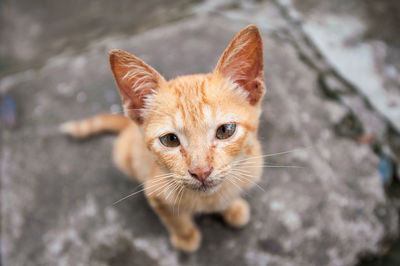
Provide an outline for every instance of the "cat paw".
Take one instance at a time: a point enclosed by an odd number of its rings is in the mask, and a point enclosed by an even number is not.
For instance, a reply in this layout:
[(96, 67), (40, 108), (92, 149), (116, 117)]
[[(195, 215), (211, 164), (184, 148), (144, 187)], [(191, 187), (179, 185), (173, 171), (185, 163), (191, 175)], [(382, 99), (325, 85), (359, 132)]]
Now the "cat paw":
[(193, 228), (186, 234), (182, 235), (174, 233), (171, 234), (170, 239), (171, 242), (174, 247), (181, 250), (185, 252), (192, 252), (196, 251), (199, 247), (201, 242), (201, 235), (199, 231), (195, 228)]
[(244, 226), (249, 222), (250, 216), (250, 209), (248, 203), (243, 199), (239, 198), (234, 201), (223, 214), (223, 217), (226, 223), (231, 226), (239, 228)]

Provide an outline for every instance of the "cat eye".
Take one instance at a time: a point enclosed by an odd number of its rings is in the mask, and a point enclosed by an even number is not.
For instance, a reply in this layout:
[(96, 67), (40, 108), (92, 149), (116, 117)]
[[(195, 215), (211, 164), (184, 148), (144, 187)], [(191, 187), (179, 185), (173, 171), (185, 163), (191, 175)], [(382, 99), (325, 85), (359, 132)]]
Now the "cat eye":
[(178, 138), (175, 134), (169, 133), (159, 138), (160, 141), (164, 146), (169, 147), (176, 147), (180, 145), (180, 142)]
[(226, 139), (232, 136), (234, 133), (236, 129), (236, 124), (232, 123), (228, 124), (224, 124), (219, 127), (216, 132), (216, 138), (221, 139)]

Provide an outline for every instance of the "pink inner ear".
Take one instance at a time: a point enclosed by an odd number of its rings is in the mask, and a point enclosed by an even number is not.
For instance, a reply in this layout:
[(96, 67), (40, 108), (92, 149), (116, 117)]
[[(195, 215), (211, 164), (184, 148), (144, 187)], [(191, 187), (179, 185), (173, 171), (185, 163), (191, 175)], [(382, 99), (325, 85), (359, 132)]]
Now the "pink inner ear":
[(119, 89), (125, 111), (128, 116), (140, 124), (143, 123), (143, 109), (145, 106), (145, 99), (157, 89), (160, 82), (164, 80), (160, 74), (148, 65), (138, 58), (122, 50), (112, 50), (110, 53), (110, 65)]
[(265, 90), (264, 81), (263, 79), (261, 82), (258, 80), (253, 80), (241, 85), (239, 82), (239, 84), (240, 86), (249, 93), (247, 98), (250, 104), (253, 105), (257, 104), (257, 103), (262, 97)]
[(223, 54), (215, 70), (226, 78), (239, 85), (240, 87), (248, 92), (248, 99), (251, 105), (255, 105), (262, 97), (265, 89), (263, 73), (263, 56), (262, 39), (256, 26), (250, 25), (237, 34)]
[(140, 72), (136, 69), (131, 69), (125, 73), (125, 74), (121, 79), (117, 81), (120, 91), (122, 98), (125, 111), (128, 115), (130, 117), (135, 120), (140, 124), (143, 122), (143, 118), (142, 113), (145, 106), (145, 99), (151, 94), (155, 91), (158, 85), (157, 81), (152, 76), (144, 72)]

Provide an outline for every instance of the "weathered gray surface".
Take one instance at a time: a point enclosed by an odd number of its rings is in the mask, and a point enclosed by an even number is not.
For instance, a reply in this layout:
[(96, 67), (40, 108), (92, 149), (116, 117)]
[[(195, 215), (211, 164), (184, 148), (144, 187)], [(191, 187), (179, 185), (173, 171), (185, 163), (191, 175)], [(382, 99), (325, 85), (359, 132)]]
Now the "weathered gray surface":
[[(277, 27), (287, 24), (274, 6), (269, 5), (267, 19), (273, 21), (269, 29), (262, 27), (265, 49), (265, 74), (268, 90), (263, 106), (260, 134), (265, 154), (305, 147), (287, 155), (267, 158), (269, 163), (283, 165), (303, 165), (304, 169), (265, 169), (261, 185), (266, 192), (254, 187), (246, 196), (251, 203), (253, 216), (250, 224), (243, 230), (234, 230), (225, 226), (217, 216), (202, 216), (196, 219), (203, 234), (202, 248), (196, 254), (183, 255), (171, 248), (166, 231), (141, 194), (116, 206), (111, 204), (136, 188), (137, 184), (127, 181), (112, 165), (110, 152), (113, 136), (102, 136), (79, 142), (58, 134), (57, 127), (60, 122), (118, 109), (119, 101), (107, 62), (107, 51), (112, 48), (125, 49), (144, 59), (167, 77), (212, 70), (219, 56), (235, 33), (247, 23), (249, 9), (243, 13), (223, 13), (190, 18), (131, 37), (112, 37), (95, 41), (82, 53), (73, 56), (66, 54), (53, 57), (41, 68), (10, 77), (0, 83), (1, 88), (13, 94), (21, 105), (20, 127), (13, 131), (2, 131), (1, 170), (1, 207), (2, 229), (1, 242), (2, 264), (7, 265), (354, 265), (360, 252), (380, 251), (380, 241), (397, 232), (397, 215), (395, 209), (386, 201), (377, 170), (377, 159), (368, 146), (335, 136), (333, 127), (348, 111), (345, 107), (322, 97), (317, 85), (317, 73), (300, 61), (292, 43), (281, 40)], [(254, 22), (262, 18), (254, 15)]]
[(84, 0), (64, 1), (39, 0), (35, 1), (6, 1), (0, 1), (0, 37), (1, 41), (0, 52), (0, 71), (10, 72), (23, 70), (43, 65), (50, 56), (62, 52), (78, 53), (85, 50), (86, 45), (95, 39), (108, 34), (132, 34), (187, 16), (192, 12), (188, 9), (196, 0), (152, 0), (140, 1), (120, 0), (114, 1), (102, 0), (88, 1)]
[(277, 0), (287, 11), (292, 20), (301, 21), (305, 33), (319, 51), (336, 71), (359, 90), (375, 109), (390, 122), (393, 127), (400, 132), (400, 62), (399, 58), (400, 50), (400, 41), (395, 29), (400, 27), (400, 2), (391, 0), (379, 1), (354, 1), (328, 0), (319, 1), (309, 0), (285, 1)]

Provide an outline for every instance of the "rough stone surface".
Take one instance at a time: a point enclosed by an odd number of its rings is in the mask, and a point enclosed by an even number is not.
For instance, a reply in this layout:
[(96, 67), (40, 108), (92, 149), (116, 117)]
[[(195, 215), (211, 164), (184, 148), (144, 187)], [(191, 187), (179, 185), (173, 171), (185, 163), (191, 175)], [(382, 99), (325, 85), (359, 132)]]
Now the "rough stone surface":
[[(250, 224), (242, 230), (229, 229), (217, 215), (199, 216), (196, 220), (203, 234), (203, 244), (196, 254), (186, 255), (178, 252), (170, 246), (166, 230), (152, 211), (142, 194), (113, 206), (113, 202), (137, 188), (138, 184), (128, 181), (113, 166), (111, 160), (111, 146), (114, 136), (101, 136), (82, 141), (75, 141), (59, 134), (57, 128), (60, 122), (84, 117), (107, 111), (119, 112), (119, 100), (107, 61), (107, 50), (114, 48), (125, 49), (144, 59), (168, 78), (183, 74), (211, 71), (220, 55), (235, 33), (248, 23), (250, 10), (257, 10), (257, 6), (246, 6), (243, 12), (221, 9), (211, 15), (205, 11), (197, 17), (189, 18), (130, 37), (109, 37), (94, 41), (82, 52), (76, 55), (66, 53), (52, 57), (43, 67), (7, 77), (0, 83), (20, 104), (19, 128), (12, 131), (2, 130), (1, 169), (1, 243), (2, 265), (297, 265), (355, 265), (360, 253), (380, 251), (384, 238), (396, 236), (398, 220), (395, 208), (386, 200), (377, 169), (378, 159), (368, 146), (334, 135), (334, 124), (347, 112), (346, 108), (321, 96), (318, 86), (318, 74), (299, 59), (298, 50), (289, 42), (282, 40), (279, 23), (287, 24), (277, 8), (267, 2), (269, 16), (264, 21), (273, 20), (269, 28), (262, 27), (265, 57), (265, 77), (268, 89), (263, 105), (260, 132), (264, 154), (293, 150), (288, 154), (266, 158), (266, 162), (277, 165), (300, 165), (304, 168), (265, 168), (260, 189), (256, 187), (244, 194), (251, 204), (252, 218)], [(253, 19), (263, 25), (259, 12)]]
[(0, 6), (0, 38), (2, 42), (0, 49), (0, 71), (13, 72), (40, 66), (49, 58), (55, 54), (67, 51), (74, 53), (81, 52), (92, 40), (108, 34), (131, 34), (144, 31), (149, 28), (184, 17), (191, 13), (188, 8), (195, 0), (188, 1), (182, 0), (152, 0), (140, 1), (120, 0), (114, 1), (102, 0), (90, 1), (80, 0), (61, 2), (41, 0), (42, 1), (1, 1)]
[[(391, 42), (387, 43), (382, 41), (384, 29), (377, 29), (376, 24), (386, 23), (392, 13), (400, 10), (400, 5), (394, 1), (384, 1), (383, 8), (393, 5), (393, 12), (387, 12), (387, 18), (380, 22), (374, 21), (375, 16), (367, 16), (368, 4), (361, 3), (361, 1), (354, 1), (351, 5), (341, 0), (305, 1), (295, 0), (293, 1), (280, 1), (291, 13), (295, 19), (301, 20), (304, 31), (310, 39), (328, 61), (330, 65), (348, 81), (357, 87), (375, 109), (379, 112), (400, 132), (400, 74), (399, 61), (393, 60), (400, 53), (400, 47), (397, 40), (397, 53), (391, 51), (390, 46)], [(393, 29), (397, 27), (398, 21), (385, 26)], [(391, 56), (392, 60), (388, 60)]]

